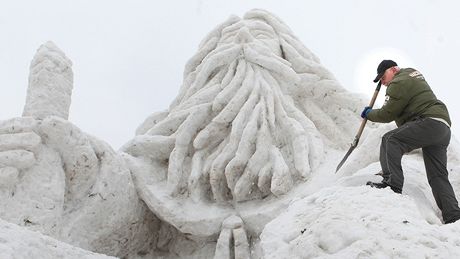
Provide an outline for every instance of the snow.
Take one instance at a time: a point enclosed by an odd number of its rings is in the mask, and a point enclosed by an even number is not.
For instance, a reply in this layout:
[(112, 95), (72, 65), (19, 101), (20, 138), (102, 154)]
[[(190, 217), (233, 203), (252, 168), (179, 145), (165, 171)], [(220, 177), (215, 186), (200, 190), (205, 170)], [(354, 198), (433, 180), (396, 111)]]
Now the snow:
[(26, 102), (22, 116), (30, 116), (41, 119), (47, 116), (54, 115), (66, 119), (68, 118), (69, 111), (73, 86), (73, 72), (71, 68), (72, 63), (58, 47), (53, 42), (45, 42), (38, 50), (30, 66), (29, 86), (28, 88)]
[[(457, 258), (460, 254), (460, 222), (443, 225), (440, 212), (433, 198), (426, 177), (421, 153), (415, 152), (403, 157), (403, 166), (405, 174), (405, 183), (402, 195), (394, 193), (391, 189), (374, 189), (364, 185), (366, 181), (378, 181), (382, 178), (374, 174), (380, 171), (379, 162), (373, 162), (348, 176), (342, 171), (334, 175), (335, 164), (326, 165), (318, 174), (314, 184), (322, 185), (313, 194), (309, 192), (297, 194), (284, 212), (266, 226), (260, 236), (263, 258)], [(451, 172), (456, 172), (452, 168), (458, 168), (458, 153), (454, 150), (458, 148), (457, 140), (453, 140), (449, 153), (449, 162), (454, 162), (449, 167)], [(355, 151), (359, 154), (372, 153), (375, 146), (367, 145), (365, 140)], [(459, 191), (459, 174), (452, 173), (450, 178), (456, 192)], [(360, 163), (356, 157), (356, 160), (346, 161), (352, 163)], [(380, 135), (373, 136), (368, 138), (379, 139)], [(387, 130), (388, 124), (380, 127)], [(372, 134), (382, 131), (378, 128)], [(369, 156), (363, 159), (368, 161)], [(304, 188), (310, 185), (305, 183)]]
[(0, 219), (0, 258), (6, 259), (15, 258), (59, 258), (78, 259), (82, 258), (89, 259), (94, 259), (115, 258), (109, 256), (93, 253), (70, 245), (52, 238), (46, 236), (39, 233), (28, 230)]
[[(83, 258), (104, 258), (90, 251), (126, 258), (313, 258), (460, 258), (460, 222), (444, 225), (426, 179), (422, 155), (417, 150), (404, 156), (405, 183), (402, 194), (395, 194), (389, 189), (373, 189), (364, 185), (368, 180), (379, 181), (378, 149), (382, 135), (396, 125), (368, 123), (359, 144), (338, 173), (334, 170), (348, 148), (361, 122), (359, 111), (367, 104), (362, 96), (346, 91), (313, 53), (305, 47), (279, 18), (263, 10), (252, 10), (242, 18), (233, 16), (210, 32), (185, 67), (183, 86), (168, 110), (153, 113), (138, 128), (134, 137), (117, 152), (106, 143), (87, 134), (67, 120), (73, 86), (71, 62), (57, 46), (49, 42), (40, 47), (32, 62), (28, 93), (23, 117), (0, 121), (0, 258), (48, 257)], [(460, 146), (454, 137), (448, 151), (450, 179), (456, 193), (460, 193)]]
[(458, 258), (460, 254), (460, 223), (445, 225), (430, 224), (422, 216), (417, 208), (416, 201), (410, 195), (398, 195), (387, 189), (379, 190), (371, 189), (365, 186), (355, 187), (345, 187), (336, 186), (326, 188), (306, 198), (292, 202), (288, 210), (267, 225), (261, 236), (261, 244), (266, 258)]

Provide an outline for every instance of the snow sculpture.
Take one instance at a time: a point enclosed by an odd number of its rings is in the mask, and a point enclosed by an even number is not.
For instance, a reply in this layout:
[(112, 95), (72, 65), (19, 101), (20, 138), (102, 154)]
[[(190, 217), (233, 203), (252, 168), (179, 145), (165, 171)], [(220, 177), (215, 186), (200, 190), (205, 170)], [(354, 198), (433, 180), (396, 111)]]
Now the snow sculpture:
[[(385, 127), (365, 132), (362, 143), (354, 153), (362, 158), (348, 163), (346, 177), (334, 179), (335, 164), (320, 163), (324, 152), (329, 162), (336, 159), (337, 151), (330, 148), (345, 148), (354, 135), (360, 122), (358, 112), (366, 104), (358, 97), (343, 90), (330, 73), (321, 66), (318, 59), (299, 42), (281, 21), (265, 11), (253, 10), (242, 18), (232, 17), (209, 34), (202, 43), (198, 52), (186, 66), (184, 84), (178, 96), (168, 111), (153, 114), (138, 128), (136, 137), (118, 155), (105, 143), (89, 136), (67, 121), (72, 87), (71, 63), (51, 41), (40, 48), (32, 63), (28, 95), (23, 117), (0, 122), (0, 258), (26, 257), (107, 258), (57, 241), (53, 238), (90, 250), (126, 258), (250, 258), (290, 258), (294, 254), (304, 257), (335, 256), (339, 258), (370, 257), (432, 257), (455, 258), (460, 256), (458, 250), (459, 222), (441, 227), (439, 212), (431, 195), (419, 153), (411, 154), (403, 161), (408, 181), (401, 196), (387, 189), (372, 189), (361, 185), (372, 178), (379, 167), (374, 150)], [(449, 163), (454, 162), (449, 171), (460, 171), (460, 144), (455, 140), (450, 146)], [(457, 193), (460, 188), (459, 174), (452, 174), (452, 184)], [(137, 197), (134, 187), (149, 207), (162, 221), (158, 220)], [(52, 237), (48, 237), (3, 221), (4, 219)], [(389, 245), (388, 240), (398, 240), (400, 246)]]
[(220, 234), (217, 242), (216, 251), (214, 257), (215, 259), (246, 258), (250, 258), (250, 250), (246, 233), (244, 229), (244, 225), (240, 217), (235, 216), (231, 216), (225, 220), (222, 224), (223, 228)]
[(73, 73), (71, 68), (72, 62), (51, 42), (47, 42), (40, 47), (31, 63), (30, 68), (29, 84), (26, 102), (22, 116), (31, 116), (38, 119), (42, 119), (47, 116), (54, 115), (64, 119), (68, 119), (69, 110), (71, 101), (71, 96), (73, 85)]
[(67, 120), (71, 94), (71, 63), (55, 45), (49, 42), (40, 47), (32, 62), (29, 88), (24, 113), (33, 117), (20, 117), (0, 122), (0, 218), (83, 248), (98, 252), (122, 257), (130, 253), (149, 249), (150, 243), (154, 244), (157, 220), (137, 196), (129, 171), (120, 155), (116, 153), (105, 143), (87, 135)]
[[(273, 16), (263, 11), (252, 11), (247, 14), (243, 20), (233, 17), (209, 34), (200, 46), (200, 50), (188, 63), (185, 69), (185, 79), (179, 95), (171, 106), (169, 111), (150, 118), (141, 127), (139, 135), (123, 149), (134, 156), (145, 156), (160, 160), (167, 160), (167, 184), (173, 196), (183, 193), (187, 193), (197, 200), (205, 198), (218, 201), (233, 199), (239, 201), (265, 197), (270, 194), (279, 195), (287, 192), (300, 179), (308, 179), (311, 170), (320, 163), (323, 153), (323, 142), (315, 124), (295, 105), (291, 92), (299, 92), (301, 77), (294, 68), (319, 72), (321, 76), (330, 74), (319, 70), (318, 60), (294, 37), (287, 27)], [(293, 68), (291, 61), (297, 63), (305, 62)]]
[(75, 247), (39, 233), (22, 228), (14, 224), (8, 223), (0, 219), (0, 258), (55, 258), (78, 259), (113, 259), (116, 258), (100, 254), (97, 254)]
[(245, 15), (243, 19), (233, 16), (208, 34), (202, 42), (196, 55), (192, 57), (185, 67), (183, 84), (177, 97), (167, 111), (154, 113), (136, 130), (136, 137), (121, 148), (134, 177), (134, 181), (140, 195), (154, 213), (160, 218), (191, 237), (215, 238), (221, 233), (222, 240), (229, 239), (228, 230), (221, 225), (229, 216), (238, 215), (244, 223), (244, 231), (250, 237), (258, 236), (265, 225), (286, 207), (288, 202), (283, 195), (292, 190), (299, 184), (309, 180), (313, 171), (320, 165), (326, 149), (332, 147), (345, 147), (356, 132), (348, 126), (351, 122), (359, 125), (360, 121), (356, 114), (364, 102), (356, 96), (346, 92), (326, 69), (321, 66), (317, 57), (301, 44), (286, 25), (273, 15), (263, 10), (252, 10)]

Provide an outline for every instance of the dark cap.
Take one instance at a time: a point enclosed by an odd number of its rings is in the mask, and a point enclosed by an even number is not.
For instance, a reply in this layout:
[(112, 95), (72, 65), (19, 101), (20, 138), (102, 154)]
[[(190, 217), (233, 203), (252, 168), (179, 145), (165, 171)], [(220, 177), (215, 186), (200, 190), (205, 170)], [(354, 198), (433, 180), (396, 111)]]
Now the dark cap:
[(392, 67), (397, 66), (397, 63), (391, 60), (383, 60), (378, 66), (377, 71), (377, 75), (375, 79), (374, 80), (375, 83), (379, 81), (387, 69)]

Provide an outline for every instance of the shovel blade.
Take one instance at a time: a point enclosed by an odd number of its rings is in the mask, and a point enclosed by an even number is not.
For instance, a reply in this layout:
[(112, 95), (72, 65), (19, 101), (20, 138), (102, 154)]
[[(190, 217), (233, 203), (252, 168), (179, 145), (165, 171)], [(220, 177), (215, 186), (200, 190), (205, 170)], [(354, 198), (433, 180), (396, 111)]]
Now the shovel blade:
[(347, 152), (344, 157), (338, 165), (336, 169), (335, 173), (337, 173), (339, 169), (340, 169), (354, 149), (355, 149), (356, 145), (351, 145), (350, 149)]

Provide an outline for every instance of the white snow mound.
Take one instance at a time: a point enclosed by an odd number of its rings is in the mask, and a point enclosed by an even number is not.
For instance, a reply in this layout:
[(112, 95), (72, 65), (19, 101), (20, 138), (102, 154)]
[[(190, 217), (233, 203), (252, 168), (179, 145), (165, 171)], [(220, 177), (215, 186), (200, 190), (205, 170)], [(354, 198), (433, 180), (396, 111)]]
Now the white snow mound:
[(454, 224), (441, 226), (429, 224), (420, 214), (414, 201), (410, 196), (395, 194), (389, 189), (378, 190), (367, 187), (340, 187), (336, 186), (324, 189), (310, 196), (292, 203), (286, 212), (268, 224), (261, 235), (261, 244), (265, 258), (415, 258), (460, 258), (460, 222)]

